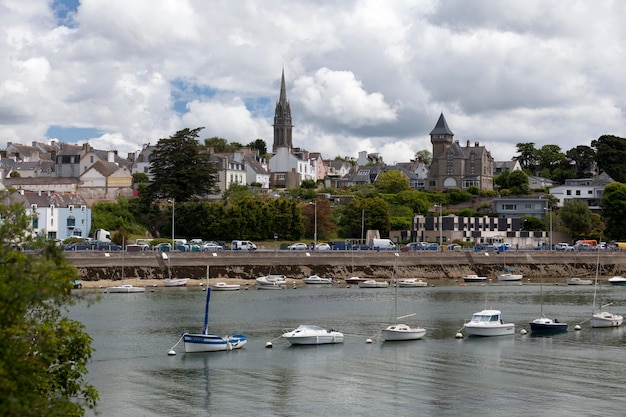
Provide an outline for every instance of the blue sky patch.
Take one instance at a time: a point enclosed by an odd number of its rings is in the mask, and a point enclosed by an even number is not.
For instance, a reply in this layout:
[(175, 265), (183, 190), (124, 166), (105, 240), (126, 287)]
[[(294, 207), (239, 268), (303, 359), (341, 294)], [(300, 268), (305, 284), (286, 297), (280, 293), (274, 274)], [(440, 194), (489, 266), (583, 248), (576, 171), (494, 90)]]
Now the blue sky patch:
[(77, 143), (102, 136), (105, 132), (97, 129), (91, 128), (61, 127), (63, 126), (52, 126), (48, 128), (45, 136), (53, 140), (53, 138), (66, 143)]
[(54, 0), (51, 7), (57, 19), (59, 24), (70, 27), (75, 27), (76, 25), (73, 16), (77, 11), (79, 4), (79, 0)]

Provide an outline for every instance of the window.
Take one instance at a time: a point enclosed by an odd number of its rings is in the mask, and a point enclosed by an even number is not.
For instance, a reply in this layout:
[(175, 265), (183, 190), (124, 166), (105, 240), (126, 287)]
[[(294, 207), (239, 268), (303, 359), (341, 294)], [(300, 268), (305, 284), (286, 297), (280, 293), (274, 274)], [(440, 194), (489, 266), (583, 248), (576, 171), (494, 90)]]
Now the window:
[(32, 223), (32, 228), (36, 230), (37, 229), (39, 228), (38, 223), (38, 218), (34, 217), (36, 218), (33, 218)]
[(75, 217), (73, 216), (69, 216), (67, 219), (67, 227), (75, 227)]
[(580, 190), (576, 190), (576, 196), (580, 196), (581, 195), (581, 191)]
[(512, 204), (508, 203), (510, 204), (503, 204), (502, 207), (503, 211), (511, 211), (516, 210), (516, 204)]
[(566, 190), (566, 195), (571, 196), (572, 194), (571, 195), (571, 190)]

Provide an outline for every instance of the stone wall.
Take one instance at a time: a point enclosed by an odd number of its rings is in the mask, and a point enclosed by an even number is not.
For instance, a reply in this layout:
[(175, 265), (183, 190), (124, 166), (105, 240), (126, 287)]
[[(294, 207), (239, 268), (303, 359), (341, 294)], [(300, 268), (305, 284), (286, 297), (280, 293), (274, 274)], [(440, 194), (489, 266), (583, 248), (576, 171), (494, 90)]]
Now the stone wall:
[[(261, 275), (271, 274), (283, 274), (296, 280), (314, 274), (342, 279), (354, 276), (385, 279), (393, 276), (395, 258), (393, 253), (367, 251), (310, 253), (300, 252), (262, 251), (247, 253), (226, 251), (215, 255), (208, 253), (170, 253), (166, 261), (157, 253), (147, 252), (106, 253), (100, 252), (68, 253), (67, 255), (84, 280), (117, 279), (125, 278), (162, 279), (170, 277), (203, 279), (210, 267), (210, 277), (253, 279)], [(569, 277), (595, 277), (598, 258), (600, 262), (600, 277), (606, 278), (615, 275), (626, 275), (626, 252), (602, 252), (599, 258), (597, 252), (580, 253), (574, 252), (511, 251), (504, 256), (491, 252), (439, 252), (421, 251), (410, 253), (401, 253), (397, 260), (397, 276), (432, 279), (457, 280), (468, 274), (476, 274), (494, 279), (506, 262), (506, 267), (524, 275), (524, 280), (562, 280)]]

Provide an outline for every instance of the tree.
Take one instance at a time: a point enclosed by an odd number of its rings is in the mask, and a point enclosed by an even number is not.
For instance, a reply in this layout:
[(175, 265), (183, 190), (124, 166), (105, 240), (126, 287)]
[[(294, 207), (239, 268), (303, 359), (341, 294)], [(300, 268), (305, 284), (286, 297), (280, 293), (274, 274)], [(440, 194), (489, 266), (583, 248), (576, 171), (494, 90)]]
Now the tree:
[(519, 162), (522, 169), (527, 172), (534, 175), (537, 171), (537, 167), (539, 160), (539, 155), (538, 151), (535, 147), (535, 143), (517, 143), (517, 152), (520, 154), (512, 159)]
[(605, 187), (600, 205), (601, 205), (606, 227), (605, 232), (606, 236), (615, 240), (621, 240), (626, 238), (626, 222), (623, 221), (626, 219), (626, 184), (619, 183), (615, 182), (607, 185)]
[(408, 178), (400, 171), (396, 170), (389, 170), (380, 174), (375, 184), (376, 188), (382, 193), (396, 194), (402, 191), (405, 191), (410, 189)]
[(315, 237), (315, 232), (316, 218), (315, 214), (317, 213), (317, 236), (318, 240), (325, 239), (335, 232), (336, 226), (332, 219), (332, 210), (330, 202), (324, 199), (318, 199), (311, 203), (305, 203), (301, 205), (301, 208), (305, 231), (305, 236), (311, 238)]
[(600, 172), (604, 171), (612, 178), (616, 181), (622, 183), (626, 183), (626, 139), (610, 135), (603, 135), (598, 139), (591, 142), (591, 146), (595, 148), (597, 165)]
[(200, 146), (197, 140), (198, 134), (203, 128), (190, 129), (186, 128), (167, 139), (160, 139), (153, 154), (153, 159), (150, 165), (150, 172), (153, 178), (153, 182), (151, 186), (152, 195), (158, 199), (173, 199), (177, 202), (190, 201), (214, 192), (217, 179), (217, 169), (210, 160), (209, 154), (205, 152), (200, 152)]
[(420, 150), (415, 153), (415, 159), (423, 161), (426, 164), (430, 164), (432, 160), (432, 155), (430, 151), (426, 150)]
[(588, 206), (584, 201), (576, 200), (569, 200), (564, 202), (563, 206), (559, 211), (560, 218), (562, 222), (570, 231), (573, 237), (583, 237), (588, 235), (592, 230), (592, 217)]
[(139, 184), (148, 183), (149, 179), (148, 175), (142, 172), (136, 172), (132, 174), (133, 182), (133, 184)]
[[(0, 215), (3, 220), (0, 226), (0, 311), (0, 409), (0, 416), (83, 416), (85, 408), (94, 408), (98, 399), (98, 392), (84, 379), (87, 372), (86, 366), (92, 355), (91, 339), (80, 322), (69, 319), (63, 312), (76, 301), (70, 292), (72, 280), (78, 279), (77, 270), (64, 258), (61, 248), (52, 241), (47, 241), (42, 237), (31, 239), (30, 228), (32, 221), (20, 205), (11, 204), (7, 206), (0, 205)], [(35, 251), (24, 252), (14, 249), (13, 242), (27, 242)]]
[(267, 156), (267, 147), (266, 142), (262, 139), (256, 139), (255, 141), (251, 142), (247, 145), (249, 148), (258, 150), (260, 156), (265, 157)]
[(590, 146), (580, 145), (571, 149), (566, 152), (566, 161), (571, 168), (575, 173), (573, 178), (585, 178), (593, 176), (593, 168), (596, 158), (596, 153)]
[(561, 150), (561, 148), (557, 145), (545, 145), (538, 151), (539, 157), (539, 166), (540, 174), (544, 177), (548, 178), (552, 178), (552, 174), (556, 168), (558, 168), (562, 162), (565, 158), (565, 154)]

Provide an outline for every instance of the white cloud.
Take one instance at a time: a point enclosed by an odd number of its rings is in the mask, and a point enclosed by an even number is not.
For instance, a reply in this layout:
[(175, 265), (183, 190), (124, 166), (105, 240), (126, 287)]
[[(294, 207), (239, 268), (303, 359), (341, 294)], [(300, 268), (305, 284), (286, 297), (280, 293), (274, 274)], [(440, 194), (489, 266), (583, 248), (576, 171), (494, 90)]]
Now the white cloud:
[[(50, 0), (7, 0), (0, 4), (0, 141), (27, 142), (44, 139), (49, 126), (85, 127), (105, 133), (97, 138), (85, 138), (104, 148), (132, 149), (170, 135), (181, 128), (205, 126), (204, 134), (241, 142), (263, 138), (271, 149), (274, 104), (279, 94), (280, 71), (284, 67), (295, 127), (294, 144), (328, 156), (355, 155), (361, 150), (381, 153), (387, 162), (407, 160), (418, 150), (431, 148), (427, 136), (442, 111), (459, 140), (477, 140), (489, 147), (496, 160), (514, 157), (516, 143), (557, 144), (565, 150), (590, 141), (605, 133), (626, 137), (624, 58), (626, 4), (605, 0), (498, 2), (480, 0), (469, 2), (400, 0), (386, 4), (373, 0), (298, 2), (246, 0), (235, 2), (209, 2), (198, 0), (81, 1), (72, 21), (57, 22)], [(187, 99), (187, 107), (175, 101)]]

